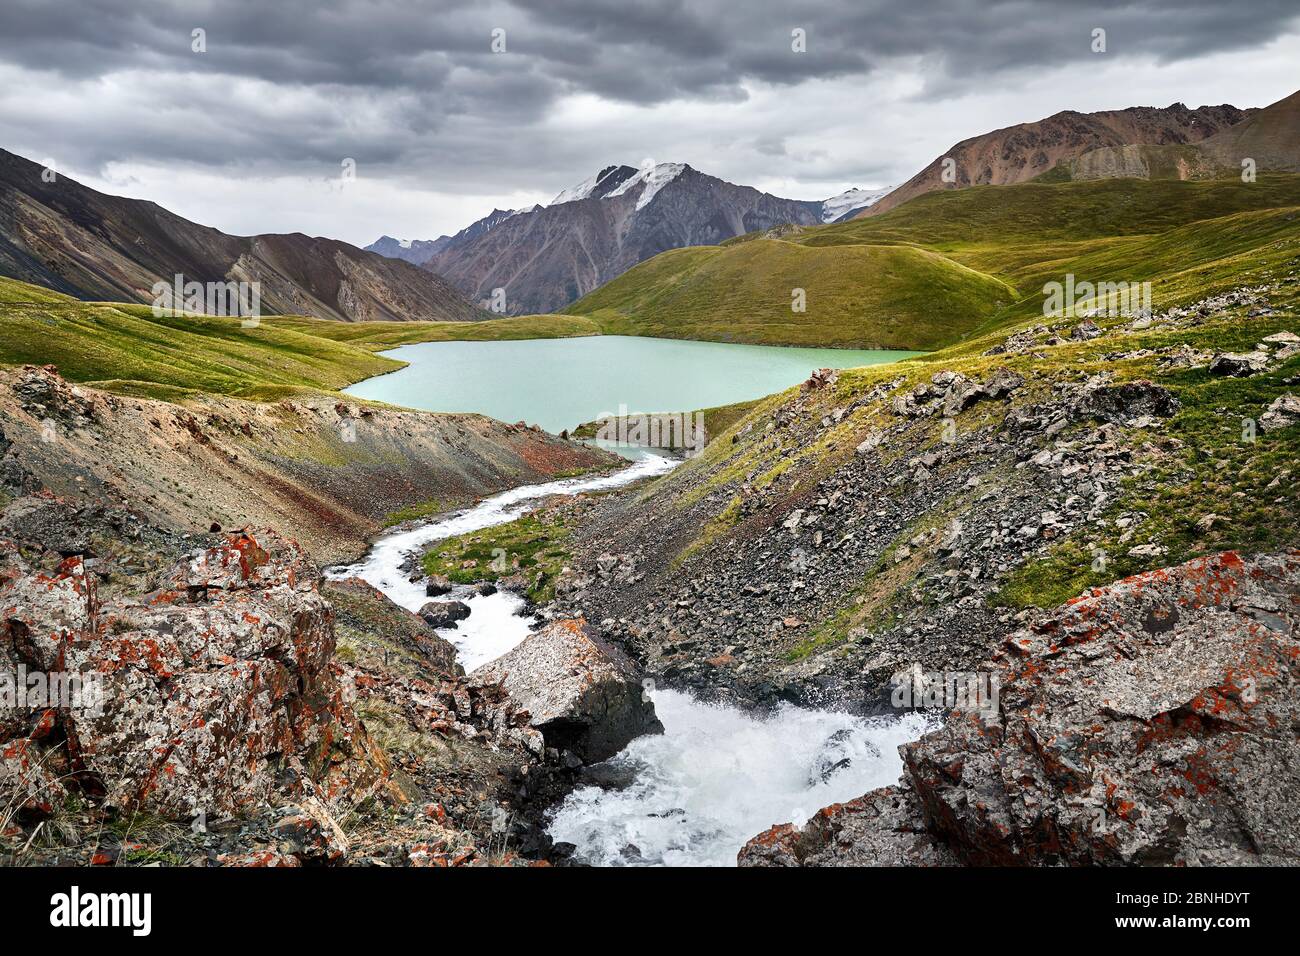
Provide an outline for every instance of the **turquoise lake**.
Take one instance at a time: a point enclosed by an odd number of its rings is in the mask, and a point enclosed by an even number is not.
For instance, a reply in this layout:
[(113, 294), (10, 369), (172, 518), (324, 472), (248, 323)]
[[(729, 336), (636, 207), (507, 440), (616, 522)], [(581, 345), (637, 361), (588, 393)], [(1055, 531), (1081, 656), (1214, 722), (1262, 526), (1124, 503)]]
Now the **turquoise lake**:
[(351, 395), (430, 411), (479, 412), (507, 422), (525, 421), (555, 434), (606, 414), (691, 411), (761, 397), (804, 381), (815, 368), (844, 368), (887, 363), (920, 354), (916, 352), (775, 347), (622, 336), (487, 342), (440, 342), (406, 345), (382, 354), (409, 363), (407, 368), (361, 382), (345, 390)]

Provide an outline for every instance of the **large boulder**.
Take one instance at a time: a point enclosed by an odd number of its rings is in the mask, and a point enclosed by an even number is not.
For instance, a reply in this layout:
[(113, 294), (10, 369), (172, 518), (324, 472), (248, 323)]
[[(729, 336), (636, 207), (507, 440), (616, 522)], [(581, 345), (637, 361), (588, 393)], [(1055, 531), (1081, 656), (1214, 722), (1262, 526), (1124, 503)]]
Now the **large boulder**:
[(433, 575), (425, 578), (425, 592), (426, 596), (435, 597), (449, 593), (453, 589), (453, 585), (449, 578), (441, 575)]
[[(1001, 680), (998, 712), (953, 712), (943, 728), (903, 747), (905, 800), (887, 790), (817, 815), (808, 836), (777, 827), (751, 842), (740, 858), (752, 864), (936, 862), (946, 850), (968, 864), (1191, 865), (1300, 863), (1300, 799), (1292, 783), (1300, 756), (1300, 598), (1300, 550), (1250, 558), (1228, 552), (1132, 577), (1069, 602), (1040, 627), (1012, 634), (989, 666)], [(859, 821), (875, 817), (884, 821), (865, 828)]]
[(1269, 357), (1268, 353), (1260, 351), (1245, 353), (1220, 353), (1215, 355), (1211, 362), (1209, 369), (1210, 373), (1215, 375), (1237, 377), (1247, 377), (1267, 370)]
[(664, 732), (648, 695), (644, 692), (638, 668), (621, 650), (604, 641), (584, 619), (559, 620), (531, 635), (506, 654), (470, 673), (471, 682), (478, 685), (502, 685), (516, 706), (528, 709), (531, 726), (542, 732), (546, 746), (573, 752), (585, 763), (595, 763), (613, 756), (638, 735)]
[(469, 617), (471, 613), (470, 607), (465, 603), (458, 601), (431, 601), (426, 603), (420, 608), (419, 615), (431, 628), (440, 629), (455, 628), (458, 622)]
[(788, 823), (775, 826), (749, 841), (738, 854), (739, 866), (902, 866), (958, 866), (961, 861), (947, 846), (933, 837), (926, 829), (915, 794), (905, 785), (877, 790), (857, 799), (829, 806), (819, 811), (800, 828)]

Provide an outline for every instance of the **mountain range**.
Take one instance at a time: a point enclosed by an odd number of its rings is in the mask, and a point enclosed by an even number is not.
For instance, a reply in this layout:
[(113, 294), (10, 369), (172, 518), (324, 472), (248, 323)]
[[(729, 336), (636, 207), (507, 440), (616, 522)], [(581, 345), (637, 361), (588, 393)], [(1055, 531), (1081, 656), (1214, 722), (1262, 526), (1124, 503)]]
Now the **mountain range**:
[(641, 262), (667, 250), (718, 243), (746, 233), (785, 225), (812, 226), (844, 219), (885, 194), (855, 188), (823, 201), (789, 200), (703, 174), (685, 163), (664, 163), (639, 169), (624, 165), (608, 166), (575, 186), (562, 191), (548, 204), (520, 210), (497, 210), (453, 236), (403, 242), (386, 235), (366, 249), (417, 264), (442, 276), (471, 299), (488, 303), (496, 289), (504, 289), (506, 313), (521, 314), (556, 311)]
[(152, 287), (161, 280), (170, 286), (178, 274), (187, 282), (260, 282), (262, 310), (266, 314), (297, 314), (344, 321), (395, 320), (470, 321), (487, 317), (434, 273), (335, 240), (294, 233), (239, 237), (185, 219), (153, 203), (103, 194), (12, 153), (0, 149), (0, 275), (34, 283), (86, 300), (153, 302)]
[[(260, 282), (262, 311), (347, 321), (390, 320), (471, 321), (491, 317), (474, 302), (514, 315), (594, 309), (621, 327), (630, 302), (666, 301), (664, 294), (694, 296), (692, 309), (720, 301), (713, 282), (767, 247), (704, 255), (743, 238), (793, 239), (808, 228), (880, 215), (928, 193), (978, 186), (1123, 178), (1185, 180), (1237, 177), (1248, 160), (1261, 172), (1300, 171), (1300, 92), (1262, 109), (1210, 106), (1135, 107), (1087, 114), (1070, 111), (963, 140), (893, 191), (852, 189), (823, 201), (789, 200), (710, 176), (682, 163), (608, 166), (544, 204), (522, 209), (496, 209), (454, 235), (408, 242), (385, 236), (364, 250), (339, 241), (295, 233), (238, 237), (189, 221), (151, 202), (106, 195), (0, 149), (0, 275), (34, 283), (87, 300), (151, 301), (158, 281)], [(657, 255), (695, 248), (694, 252), (650, 267), (629, 284), (590, 295)], [(827, 262), (827, 274), (863, 286), (851, 262)], [(969, 275), (950, 278), (979, 300), (1000, 294), (993, 287), (972, 289)], [(901, 274), (877, 255), (870, 263), (886, 286)], [(684, 265), (693, 268), (708, 258), (709, 268), (672, 278)], [(849, 314), (867, 303), (843, 303)], [(793, 336), (801, 339), (814, 330), (811, 324)]]
[(1086, 153), (1101, 148), (1141, 145), (1180, 145), (1196, 143), (1232, 127), (1255, 112), (1228, 105), (1189, 108), (1179, 102), (1165, 108), (1139, 107), (1090, 113), (1063, 111), (1038, 121), (1014, 125), (960, 141), (902, 185), (855, 215), (859, 217), (881, 214), (929, 191), (984, 185), (1007, 185), (1028, 181)]

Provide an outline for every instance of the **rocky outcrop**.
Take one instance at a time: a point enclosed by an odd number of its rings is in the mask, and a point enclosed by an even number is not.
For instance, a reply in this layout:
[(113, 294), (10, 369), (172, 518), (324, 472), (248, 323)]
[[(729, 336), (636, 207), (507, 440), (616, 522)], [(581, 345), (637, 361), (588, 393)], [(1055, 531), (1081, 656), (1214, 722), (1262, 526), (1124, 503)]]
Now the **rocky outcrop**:
[(1247, 377), (1264, 371), (1268, 365), (1268, 354), (1259, 352), (1249, 353), (1222, 353), (1215, 355), (1210, 364), (1209, 368), (1210, 374), (1237, 377)]
[(613, 756), (636, 736), (664, 731), (644, 690), (639, 670), (623, 652), (604, 641), (592, 627), (581, 619), (559, 620), (529, 637), (504, 656), (471, 672), (470, 679), (479, 686), (501, 685), (516, 705), (528, 709), (531, 726), (541, 731), (548, 747), (573, 752), (583, 763), (595, 763)]
[(1300, 397), (1289, 393), (1275, 399), (1260, 418), (1260, 426), (1265, 432), (1276, 431), (1290, 427), (1300, 421)]
[(898, 416), (913, 417), (943, 414), (948, 417), (956, 415), (981, 401), (1005, 398), (1025, 383), (1023, 377), (1005, 367), (994, 370), (985, 382), (970, 381), (966, 376), (946, 370), (934, 374), (929, 383), (922, 383), (910, 391), (895, 396), (892, 403), (893, 413)]
[(388, 766), (348, 707), (330, 666), (334, 643), (332, 610), (319, 594), (319, 575), (297, 546), (268, 531), (239, 532), (185, 560), (163, 576), (161, 587), (139, 597), (110, 591), (102, 585), (109, 568), (85, 552), (36, 563), (13, 541), (0, 542), (0, 665), (10, 674), (62, 675), (82, 688), (78, 696), (36, 702), (6, 721), (0, 752), (5, 783), (27, 787), (23, 810), (47, 813), (73, 790), (93, 794), (114, 811), (154, 813), (171, 818), (251, 813), (287, 794), (318, 794), (327, 800), (345, 790), (382, 785)]
[(1001, 681), (998, 713), (953, 712), (943, 728), (903, 747), (904, 784), (822, 812), (800, 833), (787, 825), (764, 833), (742, 851), (741, 862), (753, 865), (799, 863), (923, 863), (955, 859), (968, 864), (1099, 865), (1226, 865), (1296, 863), (1300, 841), (1300, 804), (1290, 783), (1300, 752), (1294, 731), (1300, 715), (1300, 550), (1250, 558), (1227, 552), (1129, 578), (1069, 602), (1041, 625), (1012, 634), (989, 666)]
[(749, 841), (739, 852), (739, 866), (939, 866), (960, 865), (960, 860), (949, 848), (926, 830), (915, 793), (905, 785), (876, 790), (857, 799), (823, 808), (800, 828), (788, 823), (775, 826)]
[(540, 814), (573, 775), (500, 685), (471, 685), (456, 661), (455, 650), (420, 619), (359, 579), (324, 581), (299, 547), (266, 530), (189, 537), (156, 528), (120, 508), (74, 504), (43, 494), (14, 501), (0, 516), (0, 862), (127, 865), (154, 862), (231, 866), (502, 864), (535, 858), (548, 850)]

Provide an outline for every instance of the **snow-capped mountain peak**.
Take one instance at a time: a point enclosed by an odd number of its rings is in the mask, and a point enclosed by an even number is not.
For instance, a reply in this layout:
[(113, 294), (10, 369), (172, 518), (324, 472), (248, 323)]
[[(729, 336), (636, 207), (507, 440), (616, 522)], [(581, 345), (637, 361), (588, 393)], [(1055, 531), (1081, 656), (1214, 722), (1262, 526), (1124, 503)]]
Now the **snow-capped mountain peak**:
[(623, 195), (639, 185), (644, 185), (635, 208), (640, 211), (653, 199), (657, 192), (681, 174), (688, 167), (682, 163), (662, 163), (643, 168), (606, 195), (610, 197)]
[(601, 197), (611, 194), (611, 190), (622, 183), (626, 178), (637, 173), (633, 167), (614, 165), (606, 167), (596, 174), (579, 184), (562, 191), (547, 205), (555, 206), (596, 196)]
[(850, 213), (869, 206), (892, 191), (892, 187), (883, 189), (873, 190), (858, 188), (851, 188), (822, 202), (821, 222), (828, 223), (838, 221)]

